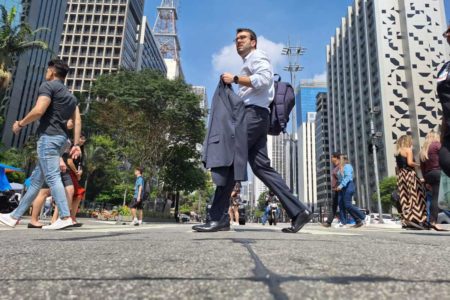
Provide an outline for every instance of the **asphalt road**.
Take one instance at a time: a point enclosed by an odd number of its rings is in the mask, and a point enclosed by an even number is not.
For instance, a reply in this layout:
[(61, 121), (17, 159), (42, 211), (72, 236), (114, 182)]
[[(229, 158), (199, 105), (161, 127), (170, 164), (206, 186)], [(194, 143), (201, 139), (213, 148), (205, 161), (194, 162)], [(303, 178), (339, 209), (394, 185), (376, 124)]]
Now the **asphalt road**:
[(167, 224), (149, 224), (138, 227), (89, 222), (83, 228), (54, 232), (26, 229), (23, 224), (12, 230), (0, 225), (1, 250), (0, 255), (0, 299), (389, 299), (450, 299), (450, 278), (448, 263), (450, 244), (450, 233), (403, 231), (398, 229), (367, 227), (359, 229), (326, 229), (314, 224), (306, 226), (299, 234), (281, 234), (282, 224), (270, 227), (254, 224), (236, 227), (234, 231), (215, 233), (197, 233), (190, 230), (191, 225)]

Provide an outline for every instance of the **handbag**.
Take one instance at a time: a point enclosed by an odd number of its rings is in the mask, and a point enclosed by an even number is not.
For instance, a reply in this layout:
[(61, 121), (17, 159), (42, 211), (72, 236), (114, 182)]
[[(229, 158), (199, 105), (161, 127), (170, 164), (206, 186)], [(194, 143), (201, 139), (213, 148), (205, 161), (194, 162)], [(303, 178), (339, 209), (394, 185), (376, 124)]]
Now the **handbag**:
[(440, 209), (445, 210), (450, 210), (450, 177), (449, 177), (442, 171), (441, 170), (440, 183), (439, 190), (438, 205)]

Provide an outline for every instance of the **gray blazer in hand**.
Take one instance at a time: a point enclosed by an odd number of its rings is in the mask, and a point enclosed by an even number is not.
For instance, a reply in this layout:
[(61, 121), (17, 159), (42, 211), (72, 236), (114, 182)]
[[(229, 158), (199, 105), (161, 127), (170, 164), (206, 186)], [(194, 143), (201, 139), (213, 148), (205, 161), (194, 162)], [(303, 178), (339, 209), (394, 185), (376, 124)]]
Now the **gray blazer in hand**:
[(208, 130), (206, 136), (203, 147), (202, 160), (206, 168), (211, 169), (213, 181), (216, 185), (221, 186), (225, 185), (230, 166), (233, 166), (234, 176), (235, 181), (247, 181), (247, 160), (248, 156), (247, 135), (247, 126), (245, 118), (245, 105), (242, 99), (234, 93), (230, 86), (225, 84), (220, 80), (212, 100)]

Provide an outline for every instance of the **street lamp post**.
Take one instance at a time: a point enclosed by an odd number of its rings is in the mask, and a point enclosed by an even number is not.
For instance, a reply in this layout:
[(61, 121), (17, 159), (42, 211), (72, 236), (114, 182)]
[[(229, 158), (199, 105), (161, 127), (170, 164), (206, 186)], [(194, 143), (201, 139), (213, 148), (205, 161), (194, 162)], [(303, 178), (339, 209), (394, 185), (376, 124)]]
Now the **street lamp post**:
[(378, 138), (382, 137), (382, 133), (378, 132), (375, 132), (374, 118), (374, 114), (376, 114), (380, 112), (379, 107), (375, 106), (370, 110), (370, 125), (371, 135), (372, 149), (374, 168), (375, 179), (376, 189), (378, 207), (379, 215), (379, 223), (384, 223), (382, 216), (382, 212), (381, 199), (379, 183), (378, 165), (377, 158), (377, 150), (376, 146)]
[[(306, 49), (300, 46), (292, 46), (289, 39), (287, 47), (282, 48), (282, 55), (286, 55), (288, 57), (289, 63), (283, 70), (290, 73), (291, 84), (294, 88), (295, 95), (297, 93), (296, 78), (296, 73), (302, 71), (303, 67), (298, 63), (299, 57), (305, 53)], [(297, 153), (295, 151), (295, 147), (294, 145), (291, 157), (289, 164), (291, 171), (289, 175), (290, 179), (290, 187), (294, 193), (294, 194), (298, 194), (298, 175), (296, 167), (298, 163), (296, 160)], [(296, 126), (296, 113), (295, 108), (292, 112), (292, 116), (291, 120), (292, 124), (292, 131), (290, 140), (294, 142), (295, 145), (295, 135), (297, 129)], [(292, 148), (289, 144), (289, 150)]]

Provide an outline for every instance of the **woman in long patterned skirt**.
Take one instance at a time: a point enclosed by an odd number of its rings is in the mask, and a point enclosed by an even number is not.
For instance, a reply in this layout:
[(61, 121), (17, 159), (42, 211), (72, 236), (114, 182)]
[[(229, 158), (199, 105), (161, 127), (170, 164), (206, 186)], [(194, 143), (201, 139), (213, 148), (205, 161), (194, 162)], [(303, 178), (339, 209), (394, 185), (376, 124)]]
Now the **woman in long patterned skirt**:
[(420, 166), (413, 161), (412, 140), (411, 136), (403, 135), (398, 139), (397, 144), (396, 162), (397, 164), (397, 183), (400, 200), (402, 222), (403, 228), (407, 228), (423, 230), (430, 228), (427, 219), (425, 193), (425, 188), (423, 184), (415, 171), (415, 168)]

